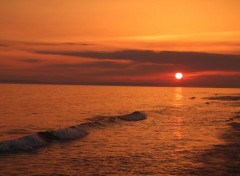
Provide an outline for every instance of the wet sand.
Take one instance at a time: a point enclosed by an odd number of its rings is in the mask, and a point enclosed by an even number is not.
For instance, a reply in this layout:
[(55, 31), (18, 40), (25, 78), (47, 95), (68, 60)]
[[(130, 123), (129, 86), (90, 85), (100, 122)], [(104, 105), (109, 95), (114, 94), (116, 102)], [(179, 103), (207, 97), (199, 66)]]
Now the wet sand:
[(225, 176), (229, 176), (227, 175), (235, 176), (239, 176), (240, 174), (240, 117), (239, 119), (240, 112), (236, 112), (237, 115), (228, 119), (233, 122), (229, 122), (229, 129), (219, 137), (224, 140), (225, 144), (215, 145), (211, 149), (207, 150), (200, 156), (197, 162), (203, 163), (202, 164), (202, 166), (195, 170), (190, 173), (190, 175), (204, 175)]

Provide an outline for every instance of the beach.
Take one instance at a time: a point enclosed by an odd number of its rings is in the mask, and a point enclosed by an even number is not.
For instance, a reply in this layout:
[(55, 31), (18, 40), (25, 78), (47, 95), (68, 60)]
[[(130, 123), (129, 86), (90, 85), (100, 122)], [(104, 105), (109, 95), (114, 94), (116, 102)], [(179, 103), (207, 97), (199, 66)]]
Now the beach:
[(12, 84), (1, 84), (1, 110), (0, 163), (1, 167), (0, 175), (167, 175), (240, 175), (239, 164), (240, 156), (238, 139), (240, 134), (239, 125), (240, 121), (239, 114), (239, 89), (205, 88), (157, 87), (104, 86), (36, 85)]

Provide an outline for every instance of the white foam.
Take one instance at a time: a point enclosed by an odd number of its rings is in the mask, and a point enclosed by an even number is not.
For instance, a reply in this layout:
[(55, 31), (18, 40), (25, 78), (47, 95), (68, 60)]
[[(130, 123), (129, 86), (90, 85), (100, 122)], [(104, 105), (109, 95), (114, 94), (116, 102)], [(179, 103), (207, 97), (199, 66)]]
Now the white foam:
[(37, 134), (33, 134), (33, 135), (28, 136), (14, 140), (11, 140), (0, 143), (0, 152), (5, 152), (20, 151), (24, 151), (33, 150), (33, 149), (41, 147), (47, 145), (47, 142), (39, 136)]
[(138, 111), (137, 111), (133, 112), (133, 113), (121, 116), (118, 117), (119, 119), (127, 121), (136, 121), (143, 120), (147, 118), (146, 114), (143, 113)]
[(87, 135), (87, 132), (81, 128), (76, 126), (77, 127), (71, 127), (58, 130), (54, 131), (52, 131), (53, 135), (57, 137), (60, 140), (68, 140), (75, 139), (83, 137)]

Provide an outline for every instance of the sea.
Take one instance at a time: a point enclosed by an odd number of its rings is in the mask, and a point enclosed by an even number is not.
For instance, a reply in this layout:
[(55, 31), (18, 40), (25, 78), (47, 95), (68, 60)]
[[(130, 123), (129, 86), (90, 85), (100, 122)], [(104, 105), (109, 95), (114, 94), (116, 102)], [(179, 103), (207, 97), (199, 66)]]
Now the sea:
[(0, 175), (27, 176), (86, 176), (91, 175), (95, 176), (116, 175), (122, 176), (137, 175), (183, 176), (204, 175), (215, 176), (240, 175), (240, 88), (196, 88), (174, 87), (106, 86), (72, 85), (11, 84), (0, 84)]

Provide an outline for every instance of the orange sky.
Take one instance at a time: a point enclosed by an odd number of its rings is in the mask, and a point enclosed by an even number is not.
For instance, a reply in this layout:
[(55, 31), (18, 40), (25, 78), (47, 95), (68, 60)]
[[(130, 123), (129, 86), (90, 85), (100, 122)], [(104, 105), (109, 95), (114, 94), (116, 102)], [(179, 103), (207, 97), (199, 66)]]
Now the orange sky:
[(22, 0), (1, 0), (0, 5), (0, 30), (1, 28), (0, 38), (5, 39), (31, 41), (79, 41), (89, 39), (96, 40), (123, 37), (136, 37), (147, 36), (153, 39), (157, 36), (163, 37), (179, 35), (190, 35), (212, 34), (217, 33), (218, 40), (226, 40), (226, 33), (232, 36), (238, 31), (240, 31), (240, 26), (239, 22), (240, 16), (240, 0), (182, 0), (125, 0), (76, 0)]
[[(219, 86), (224, 81), (236, 87), (240, 85), (233, 83), (240, 79), (240, 72), (237, 67), (240, 63), (239, 57), (240, 51), (240, 0), (234, 0), (0, 0), (0, 82), (8, 81), (45, 82), (64, 82), (68, 81), (78, 83), (89, 81), (93, 83), (109, 82), (126, 83), (146, 83), (160, 85), (175, 85), (171, 76), (176, 70), (185, 72), (186, 85), (210, 85), (211, 81), (207, 80), (208, 76), (214, 78), (220, 75), (219, 79), (214, 85)], [(227, 55), (205, 55), (201, 58), (202, 54), (195, 53), (190, 57), (188, 52), (197, 52), (218, 53)], [(177, 53), (169, 53), (164, 59), (162, 51), (177, 51)], [(146, 58), (142, 58), (141, 62), (136, 61), (136, 57), (141, 57), (141, 54), (146, 54)], [(184, 63), (179, 63), (176, 59), (177, 54)], [(194, 82), (194, 77), (198, 77), (199, 82)], [(199, 68), (195, 62), (201, 64)], [(156, 63), (156, 58), (160, 58)], [(184, 58), (187, 54), (188, 59)]]

